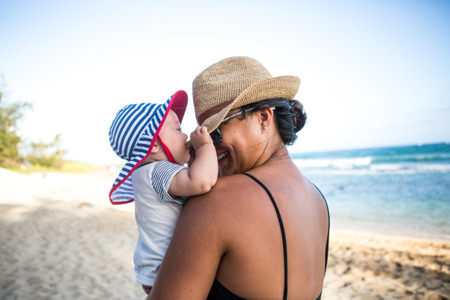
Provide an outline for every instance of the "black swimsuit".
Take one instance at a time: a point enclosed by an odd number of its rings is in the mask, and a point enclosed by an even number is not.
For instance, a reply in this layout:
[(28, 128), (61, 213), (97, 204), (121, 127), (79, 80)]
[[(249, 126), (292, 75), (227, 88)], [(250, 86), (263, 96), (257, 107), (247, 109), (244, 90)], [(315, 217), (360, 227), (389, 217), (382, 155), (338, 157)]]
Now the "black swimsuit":
[[(285, 233), (283, 224), (282, 219), (275, 201), (272, 195), (268, 189), (263, 183), (253, 176), (247, 173), (242, 173), (251, 178), (259, 184), (266, 191), (272, 202), (276, 211), (280, 226), (282, 236), (284, 255), (285, 277), (284, 291), (283, 295), (283, 299), (287, 299), (288, 284), (288, 280), (287, 276), (288, 272), (287, 267), (287, 250)], [(246, 300), (234, 294), (228, 290), (218, 281), (214, 279), (214, 282), (208, 296), (207, 300)], [(328, 254), (329, 234), (330, 224), (330, 220), (327, 202), (326, 202), (325, 198), (318, 188), (317, 189), (321, 194), (324, 200), (327, 207), (328, 219), (328, 232), (326, 245), (325, 264), (325, 271), (327, 266)], [(321, 293), (317, 299), (317, 300), (321, 300)]]

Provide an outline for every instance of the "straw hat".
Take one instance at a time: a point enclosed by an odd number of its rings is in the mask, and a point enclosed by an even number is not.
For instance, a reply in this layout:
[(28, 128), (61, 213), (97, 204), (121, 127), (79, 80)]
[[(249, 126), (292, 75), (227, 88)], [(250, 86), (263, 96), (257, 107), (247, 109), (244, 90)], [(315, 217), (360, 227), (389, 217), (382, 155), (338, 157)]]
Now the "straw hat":
[(255, 59), (248, 57), (230, 57), (210, 66), (197, 76), (193, 83), (193, 98), (196, 116), (198, 124), (202, 125), (207, 127), (209, 132), (214, 131), (230, 110), (252, 103), (267, 99), (278, 98), (282, 98), (292, 100), (298, 90), (300, 83), (300, 79), (295, 76), (288, 76), (272, 77), (268, 70)]
[(133, 184), (131, 175), (138, 166), (147, 158), (151, 151), (170, 110), (174, 110), (181, 124), (186, 108), (188, 99), (186, 91), (179, 90), (163, 104), (151, 103), (130, 104), (124, 107), (118, 112), (110, 127), (109, 136), (110, 143), (112, 148), (119, 157), (127, 161), (115, 181), (109, 195), (111, 204), (123, 204), (131, 202), (134, 200)]

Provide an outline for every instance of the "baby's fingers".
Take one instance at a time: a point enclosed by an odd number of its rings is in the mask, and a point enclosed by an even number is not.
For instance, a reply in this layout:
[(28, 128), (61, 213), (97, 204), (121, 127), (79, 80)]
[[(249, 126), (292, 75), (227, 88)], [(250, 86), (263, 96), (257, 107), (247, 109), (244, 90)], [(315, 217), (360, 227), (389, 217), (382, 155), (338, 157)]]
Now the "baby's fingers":
[(196, 132), (197, 131), (199, 135), (203, 135), (208, 134), (208, 130), (207, 129), (205, 126), (199, 126), (196, 128)]

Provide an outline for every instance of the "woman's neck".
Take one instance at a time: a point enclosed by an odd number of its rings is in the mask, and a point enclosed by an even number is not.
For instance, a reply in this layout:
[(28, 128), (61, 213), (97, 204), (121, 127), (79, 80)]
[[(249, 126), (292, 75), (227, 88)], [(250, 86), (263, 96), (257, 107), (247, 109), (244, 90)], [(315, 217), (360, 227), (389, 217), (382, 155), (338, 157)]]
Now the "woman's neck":
[(257, 161), (254, 166), (254, 168), (264, 165), (269, 162), (274, 161), (288, 159), (290, 158), (289, 154), (285, 146), (282, 142), (281, 139), (278, 144), (272, 145), (272, 146), (268, 143), (262, 152), (261, 155)]

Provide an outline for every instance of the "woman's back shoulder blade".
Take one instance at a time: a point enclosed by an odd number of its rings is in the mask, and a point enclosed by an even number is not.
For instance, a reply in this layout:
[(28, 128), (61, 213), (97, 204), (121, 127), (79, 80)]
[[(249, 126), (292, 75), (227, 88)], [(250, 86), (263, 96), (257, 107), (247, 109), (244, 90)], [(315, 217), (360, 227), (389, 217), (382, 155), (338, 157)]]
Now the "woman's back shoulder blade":
[(194, 210), (200, 210), (203, 212), (211, 211), (216, 217), (221, 213), (219, 212), (228, 213), (234, 208), (238, 208), (232, 203), (242, 202), (243, 199), (247, 199), (252, 190), (257, 187), (255, 185), (251, 185), (249, 179), (245, 176), (241, 174), (233, 175), (218, 178), (216, 185), (208, 192), (208, 193), (190, 198), (184, 206)]

